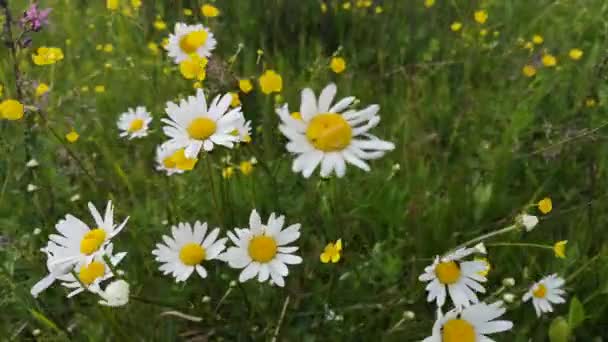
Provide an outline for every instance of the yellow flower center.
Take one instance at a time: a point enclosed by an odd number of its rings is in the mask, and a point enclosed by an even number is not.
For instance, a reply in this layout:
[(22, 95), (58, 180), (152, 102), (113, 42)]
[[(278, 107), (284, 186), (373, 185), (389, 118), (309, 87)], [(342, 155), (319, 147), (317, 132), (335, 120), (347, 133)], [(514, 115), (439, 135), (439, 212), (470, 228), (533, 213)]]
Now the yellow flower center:
[(537, 288), (533, 290), (533, 296), (537, 298), (545, 298), (547, 291), (547, 289), (545, 285), (543, 284), (539, 284), (535, 287)]
[(181, 49), (186, 53), (189, 54), (196, 52), (199, 48), (205, 44), (207, 39), (208, 35), (207, 31), (203, 30), (199, 30), (201, 31), (196, 31), (189, 33), (182, 37), (179, 44)]
[(194, 243), (186, 243), (181, 249), (179, 253), (179, 258), (184, 264), (189, 266), (193, 266), (198, 264), (206, 258), (206, 252), (204, 248), (198, 244)]
[(306, 136), (316, 149), (327, 152), (342, 150), (350, 144), (352, 137), (352, 129), (346, 120), (341, 115), (333, 113), (324, 113), (316, 116), (311, 120), (306, 131)]
[(132, 133), (135, 132), (136, 132), (142, 129), (144, 124), (144, 120), (142, 119), (134, 119), (130, 124), (128, 131)]
[(259, 262), (264, 263), (268, 262), (274, 258), (277, 252), (277, 245), (275, 240), (271, 237), (262, 235), (252, 238), (249, 244), (248, 251), (251, 258), (255, 261)]
[(435, 268), (435, 273), (437, 277), (442, 284), (452, 284), (456, 282), (460, 279), (461, 272), (459, 266), (456, 262), (452, 261), (442, 262), (438, 264)]
[(208, 118), (197, 118), (192, 121), (188, 127), (187, 130), (191, 138), (199, 140), (204, 140), (210, 137), (216, 130), (216, 123), (212, 120)]
[(105, 230), (101, 228), (95, 228), (86, 233), (83, 237), (80, 244), (80, 252), (86, 255), (90, 255), (99, 249), (105, 240), (106, 236)]
[(476, 342), (476, 334), (474, 328), (470, 323), (465, 320), (459, 319), (453, 319), (448, 321), (443, 325), (442, 338), (442, 342)]
[(186, 171), (192, 170), (195, 166), (198, 160), (197, 158), (187, 158), (185, 155), (185, 149), (183, 148), (176, 151), (171, 155), (163, 159), (162, 163), (167, 169), (171, 169), (175, 168)]
[(92, 261), (89, 265), (81, 267), (79, 274), (79, 278), (82, 283), (86, 285), (89, 285), (94, 282), (96, 278), (102, 277), (105, 273), (105, 267), (104, 263), (97, 261)]

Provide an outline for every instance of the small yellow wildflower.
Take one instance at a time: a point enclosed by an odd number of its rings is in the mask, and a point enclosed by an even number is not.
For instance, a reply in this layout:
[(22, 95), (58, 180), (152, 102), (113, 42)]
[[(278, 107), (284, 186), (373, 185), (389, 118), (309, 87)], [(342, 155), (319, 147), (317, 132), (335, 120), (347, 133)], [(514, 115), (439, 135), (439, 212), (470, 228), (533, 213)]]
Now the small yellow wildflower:
[(224, 179), (228, 179), (232, 177), (234, 173), (234, 168), (231, 166), (227, 166), (229, 167), (225, 167), (222, 171), (222, 176)]
[(214, 6), (209, 4), (206, 4), (201, 7), (201, 11), (202, 15), (209, 18), (216, 17), (220, 15), (220, 12), (218, 8)]
[(551, 54), (545, 54), (544, 56), (543, 54), (542, 61), (543, 65), (547, 67), (553, 67), (557, 65), (557, 61), (556, 57)]
[(208, 62), (207, 58), (198, 56), (197, 54), (192, 54), (189, 59), (182, 61), (179, 66), (180, 72), (184, 78), (189, 79), (195, 79), (202, 82), (206, 77), (206, 67)]
[(73, 129), (68, 133), (67, 133), (65, 137), (68, 142), (72, 143), (76, 142), (79, 138), (79, 134)]
[(37, 65), (47, 65), (54, 64), (64, 58), (63, 52), (60, 48), (50, 47), (41, 47), (37, 49), (36, 54), (32, 55), (33, 62)]
[(537, 205), (539, 210), (544, 214), (547, 214), (552, 211), (552, 201), (550, 198), (546, 197), (539, 201)]
[(341, 258), (342, 244), (342, 240), (338, 239), (335, 243), (328, 243), (324, 249), (324, 250), (320, 255), (320, 261), (323, 263), (329, 263), (331, 260), (331, 263), (338, 263)]
[(361, 8), (370, 8), (373, 3), (373, 1), (371, 0), (357, 0), (356, 7)]
[(351, 8), (351, 4), (348, 0), (346, 3), (345, 1), (342, 5), (342, 8), (345, 10), (350, 10)]
[(596, 99), (592, 97), (589, 97), (585, 99), (585, 106), (589, 108), (592, 108), (596, 106), (597, 104), (597, 103)]
[(553, 249), (554, 252), (556, 257), (563, 259), (567, 258), (566, 257), (565, 253), (566, 245), (568, 242), (568, 240), (561, 240), (563, 241), (559, 241), (554, 244)]
[(273, 70), (266, 70), (259, 78), (259, 84), (263, 93), (268, 95), (274, 92), (282, 92), (282, 77), (277, 73)]
[(193, 15), (193, 11), (191, 9), (187, 8), (186, 8), (182, 10), (184, 11), (183, 12), (185, 16), (191, 16)]
[(233, 107), (237, 107), (241, 105), (241, 102), (238, 93), (234, 92), (230, 92), (231, 98), (232, 98), (230, 106)]
[(246, 176), (250, 175), (253, 171), (253, 163), (250, 161), (242, 161), (239, 165), (239, 169), (242, 174)]
[(531, 51), (535, 50), (534, 49), (534, 44), (530, 41), (529, 41), (525, 43), (523, 47), (528, 50)]
[(543, 44), (544, 40), (544, 38), (540, 35), (537, 34), (532, 37), (532, 42), (537, 45), (539, 45)]
[(450, 28), (453, 32), (457, 32), (461, 30), (463, 25), (462, 24), (461, 22), (456, 21), (451, 24)]
[(158, 55), (160, 50), (158, 44), (157, 44), (154, 42), (149, 42), (147, 46), (148, 50), (154, 55)]
[(322, 13), (325, 14), (327, 11), (328, 10), (327, 5), (325, 2), (321, 2), (320, 8)]
[(488, 259), (484, 257), (475, 257), (474, 260), (484, 263), (485, 269), (478, 272), (477, 274), (482, 275), (480, 276), (486, 277), (490, 271), (491, 269), (491, 265)]
[(107, 0), (106, 3), (106, 5), (107, 9), (112, 10), (117, 10), (119, 6), (119, 0)]
[(488, 17), (488, 12), (485, 10), (478, 10), (474, 12), (474, 19), (477, 23), (482, 24), (483, 24), (487, 21)]
[(243, 93), (247, 94), (252, 91), (253, 87), (253, 86), (252, 82), (248, 79), (243, 79), (239, 80), (239, 88)]
[(8, 99), (0, 102), (0, 118), (10, 120), (12, 121), (21, 119), (24, 114), (24, 105), (18, 101), (12, 99)]
[(346, 61), (341, 57), (333, 57), (330, 62), (330, 67), (333, 72), (337, 74), (343, 73), (346, 68)]
[(531, 77), (535, 76), (537, 71), (535, 67), (531, 65), (527, 64), (522, 69), (522, 73), (527, 77)]
[(573, 60), (577, 60), (581, 59), (584, 53), (583, 52), (583, 51), (577, 48), (573, 49), (572, 48), (569, 52), (569, 57)]
[(103, 85), (97, 85), (96, 87), (95, 85), (94, 91), (97, 93), (104, 93), (105, 91), (105, 86)]
[(153, 24), (154, 28), (159, 31), (165, 30), (167, 27), (166, 23), (159, 17), (158, 17)]
[(424, 5), (427, 9), (428, 8), (432, 7), (435, 3), (435, 0), (426, 0), (424, 1)]
[(136, 9), (140, 8), (142, 5), (142, 0), (131, 0), (131, 6)]
[(300, 112), (293, 112), (289, 115), (296, 120), (302, 120), (302, 117)]
[(384, 12), (382, 11), (384, 11), (382, 6), (376, 6), (375, 8), (375, 12), (376, 14), (380, 14)]
[(40, 97), (47, 93), (49, 90), (50, 89), (48, 85), (44, 83), (41, 83), (36, 87), (35, 92), (36, 97)]
[(105, 44), (103, 48), (104, 52), (109, 53), (113, 52), (113, 45), (111, 44)]

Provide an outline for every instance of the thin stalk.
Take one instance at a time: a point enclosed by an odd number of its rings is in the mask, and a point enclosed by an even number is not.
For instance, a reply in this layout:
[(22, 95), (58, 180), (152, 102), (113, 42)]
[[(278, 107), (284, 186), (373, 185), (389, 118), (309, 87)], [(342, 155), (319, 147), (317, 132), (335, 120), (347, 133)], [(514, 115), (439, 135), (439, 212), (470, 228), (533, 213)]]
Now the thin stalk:
[(478, 237), (465, 242), (459, 245), (452, 250), (457, 250), (461, 248), (465, 247), (474, 243), (480, 242), (490, 238), (510, 232), (519, 228), (519, 227), (516, 223), (506, 227), (486, 234), (485, 234)]

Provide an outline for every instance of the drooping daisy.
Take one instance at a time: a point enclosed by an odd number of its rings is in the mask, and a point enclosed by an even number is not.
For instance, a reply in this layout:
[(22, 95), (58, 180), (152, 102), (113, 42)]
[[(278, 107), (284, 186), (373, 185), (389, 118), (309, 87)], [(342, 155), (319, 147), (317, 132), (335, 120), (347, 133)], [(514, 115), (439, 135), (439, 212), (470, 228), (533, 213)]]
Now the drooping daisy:
[(130, 139), (144, 137), (148, 135), (148, 129), (149, 125), (152, 120), (150, 113), (146, 111), (146, 108), (142, 106), (138, 106), (135, 110), (131, 108), (128, 109), (128, 112), (122, 113), (117, 123), (118, 127), (122, 132), (120, 134), (121, 137), (127, 137)]
[(453, 302), (455, 307), (465, 307), (473, 303), (479, 302), (475, 292), (485, 293), (484, 287), (478, 283), (488, 280), (481, 274), (487, 270), (487, 266), (485, 262), (480, 260), (462, 261), (460, 260), (478, 251), (474, 248), (461, 248), (443, 257), (437, 257), (432, 265), (426, 267), (423, 274), (419, 276), (419, 280), (425, 282), (430, 282), (426, 287), (428, 293), (427, 300), (429, 302), (436, 301), (438, 307), (442, 307), (445, 302), (446, 296), (446, 287)]
[(276, 110), (283, 123), (279, 127), (281, 132), (290, 140), (286, 147), (289, 152), (298, 155), (292, 164), (292, 170), (308, 178), (320, 164), (322, 177), (327, 177), (334, 171), (339, 178), (345, 175), (347, 162), (366, 171), (370, 170), (369, 166), (364, 160), (381, 158), (387, 151), (394, 149), (394, 144), (380, 139), (367, 132), (380, 122), (380, 118), (377, 114), (380, 107), (376, 105), (372, 105), (362, 110), (347, 109), (354, 101), (355, 97), (346, 97), (332, 106), (332, 102), (337, 90), (335, 84), (330, 84), (321, 91), (318, 101), (312, 90), (308, 88), (303, 90), (301, 96), (300, 116), (301, 120), (292, 117), (286, 105)]
[(185, 156), (185, 148), (177, 149), (171, 149), (164, 145), (158, 145), (156, 152), (157, 170), (166, 172), (170, 176), (174, 174), (180, 174), (193, 169), (198, 161), (198, 158), (189, 158)]
[[(115, 268), (120, 263), (127, 253), (123, 252), (113, 255), (113, 246), (111, 242), (104, 248), (103, 253), (96, 255), (91, 262), (82, 262), (76, 265), (74, 271), (78, 277), (77, 280), (73, 273), (68, 273), (57, 278), (58, 280), (62, 281), (62, 285), (73, 290), (66, 296), (69, 298), (86, 290), (96, 293), (101, 292), (100, 283), (103, 281), (112, 278), (114, 275), (111, 268)], [(105, 261), (104, 256), (110, 259), (111, 267)], [(87, 286), (84, 289), (83, 285)]]
[(177, 64), (189, 58), (190, 54), (195, 54), (201, 57), (210, 57), (211, 53), (215, 48), (217, 43), (213, 35), (210, 30), (201, 24), (193, 25), (188, 25), (184, 23), (176, 23), (175, 27), (174, 34), (170, 34), (167, 47), (169, 57), (173, 58), (175, 63)]
[(528, 292), (524, 295), (522, 299), (524, 302), (531, 299), (537, 315), (539, 318), (544, 313), (553, 311), (552, 304), (560, 304), (565, 302), (565, 299), (561, 296), (565, 295), (565, 291), (562, 288), (565, 282), (565, 280), (556, 274), (552, 274), (543, 278), (538, 282), (532, 285)]
[(257, 211), (253, 210), (249, 219), (249, 227), (241, 229), (235, 227), (234, 232), (228, 232), (228, 236), (235, 245), (227, 250), (221, 257), (233, 268), (243, 269), (239, 277), (239, 282), (244, 282), (257, 276), (258, 282), (267, 282), (271, 280), (274, 284), (283, 287), (285, 283), (284, 279), (288, 274), (287, 264), (298, 264), (302, 262), (302, 258), (292, 254), (297, 251), (298, 247), (287, 245), (297, 240), (300, 235), (300, 224), (293, 224), (282, 230), (285, 220), (284, 216), (275, 217), (274, 212), (270, 215), (267, 224), (263, 224)]
[(238, 135), (240, 142), (244, 142), (247, 143), (251, 141), (251, 121), (246, 120), (244, 116), (241, 116), (241, 117), (237, 122), (235, 126), (235, 130), (231, 133), (234, 135)]
[(164, 235), (163, 237), (164, 244), (160, 243), (156, 245), (156, 249), (151, 252), (156, 256), (155, 259), (162, 264), (159, 269), (165, 274), (170, 274), (179, 282), (187, 280), (195, 270), (203, 278), (207, 278), (207, 272), (202, 263), (210, 260), (217, 259), (220, 254), (224, 251), (227, 238), (223, 238), (217, 239), (220, 231), (218, 227), (207, 233), (207, 223), (201, 223), (196, 221), (193, 228), (189, 223), (180, 223), (176, 226), (172, 226), (172, 237)]
[(423, 342), (489, 342), (494, 341), (485, 335), (511, 330), (513, 326), (512, 322), (504, 320), (494, 320), (504, 314), (505, 310), (502, 306), (502, 302), (497, 302), (492, 304), (478, 303), (461, 310), (457, 309), (452, 310), (443, 315), (438, 311), (438, 318), (433, 326), (432, 335), (423, 340)]
[(124, 280), (121, 279), (114, 281), (107, 285), (106, 288), (98, 293), (102, 299), (98, 303), (105, 306), (116, 307), (123, 306), (127, 304), (129, 300), (129, 284)]
[(232, 98), (229, 94), (215, 97), (208, 108), (204, 92), (198, 88), (196, 96), (190, 96), (178, 104), (171, 102), (167, 102), (166, 112), (170, 118), (161, 120), (168, 125), (163, 128), (164, 132), (170, 139), (166, 144), (171, 149), (185, 148), (187, 158), (195, 158), (202, 149), (209, 152), (213, 150), (215, 143), (230, 148), (240, 139), (238, 135), (232, 135), (233, 131), (238, 128), (243, 116), (240, 106), (228, 111)]

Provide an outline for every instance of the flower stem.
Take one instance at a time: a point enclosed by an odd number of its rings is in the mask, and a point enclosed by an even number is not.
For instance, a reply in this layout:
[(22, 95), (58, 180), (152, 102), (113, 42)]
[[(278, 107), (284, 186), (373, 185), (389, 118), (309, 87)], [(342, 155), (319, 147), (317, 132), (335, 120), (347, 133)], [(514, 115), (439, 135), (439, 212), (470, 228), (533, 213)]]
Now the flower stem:
[(502, 246), (507, 247), (511, 246), (516, 247), (526, 247), (539, 248), (544, 249), (553, 250), (553, 247), (548, 245), (537, 244), (533, 243), (513, 243), (501, 242), (499, 243), (493, 243), (487, 244), (487, 246), (492, 247), (500, 247)]
[(465, 242), (459, 245), (452, 250), (457, 250), (463, 247), (465, 247), (474, 243), (480, 242), (490, 238), (510, 232), (519, 228), (519, 227), (516, 223), (506, 227), (486, 234), (485, 234), (478, 237)]

